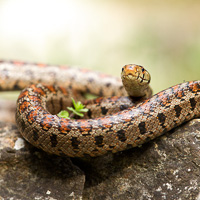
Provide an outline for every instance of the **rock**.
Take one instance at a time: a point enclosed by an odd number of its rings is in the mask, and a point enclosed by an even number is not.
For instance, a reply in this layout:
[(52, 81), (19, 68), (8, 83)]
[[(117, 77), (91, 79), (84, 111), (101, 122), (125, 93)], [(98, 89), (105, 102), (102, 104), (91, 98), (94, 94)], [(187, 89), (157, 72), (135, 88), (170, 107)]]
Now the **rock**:
[(53, 155), (49, 155), (33, 147), (23, 140), (16, 128), (16, 126), (8, 123), (0, 123), (0, 194), (0, 199), (24, 200), (31, 199), (43, 200), (46, 199), (80, 199), (82, 195), (83, 190), (85, 181), (85, 176), (81, 170), (73, 164), (69, 158), (59, 157)]
[(98, 158), (92, 160), (94, 161), (87, 162), (83, 170), (85, 171), (87, 179), (86, 186), (83, 194), (86, 198), (97, 199), (133, 199), (142, 200), (151, 199), (155, 200), (174, 199), (182, 199), (192, 200), (197, 198), (199, 194), (200, 182), (200, 154), (199, 150), (200, 144), (200, 120), (195, 119), (184, 125), (159, 138), (144, 145), (140, 148), (136, 148), (119, 153), (107, 158), (108, 159), (101, 160)]
[(0, 97), (0, 121), (9, 122), (15, 123), (15, 118), (16, 104), (16, 100), (1, 99)]
[(131, 149), (121, 152), (95, 158), (73, 159), (49, 155), (33, 147), (23, 140), (17, 130), (15, 125), (7, 123), (0, 123), (0, 151), (1, 155), (0, 160), (0, 174), (1, 178), (0, 191), (0, 197), (3, 199), (61, 199), (112, 199), (163, 200), (167, 199), (180, 200), (200, 199), (200, 195), (199, 191), (200, 185), (200, 153), (199, 149), (200, 143), (200, 119), (195, 119), (150, 142), (145, 144), (141, 147)]

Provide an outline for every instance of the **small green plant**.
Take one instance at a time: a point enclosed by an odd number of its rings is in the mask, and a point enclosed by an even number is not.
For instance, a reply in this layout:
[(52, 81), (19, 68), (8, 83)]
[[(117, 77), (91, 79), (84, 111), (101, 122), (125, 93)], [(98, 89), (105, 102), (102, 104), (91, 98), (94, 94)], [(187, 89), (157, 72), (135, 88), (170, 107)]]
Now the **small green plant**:
[(63, 118), (70, 119), (69, 114), (69, 112), (65, 110), (60, 111), (57, 115), (59, 117)]
[(79, 117), (83, 117), (85, 115), (81, 112), (88, 112), (88, 109), (87, 108), (83, 108), (85, 107), (80, 101), (76, 102), (75, 101), (72, 97), (71, 100), (72, 98), (73, 107), (67, 107), (67, 109), (73, 113), (69, 114), (70, 113), (66, 110), (63, 110), (58, 113), (57, 115), (60, 117), (64, 118), (69, 119), (75, 116), (76, 115), (81, 116)]

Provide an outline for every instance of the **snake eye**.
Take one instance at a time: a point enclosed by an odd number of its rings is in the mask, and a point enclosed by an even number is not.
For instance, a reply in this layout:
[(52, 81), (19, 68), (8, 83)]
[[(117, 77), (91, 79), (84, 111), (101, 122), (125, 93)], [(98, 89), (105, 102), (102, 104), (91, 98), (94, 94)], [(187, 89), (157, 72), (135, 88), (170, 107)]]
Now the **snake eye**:
[(142, 68), (142, 72), (146, 71), (144, 70), (146, 69)]
[(124, 70), (124, 66), (122, 69), (122, 73)]

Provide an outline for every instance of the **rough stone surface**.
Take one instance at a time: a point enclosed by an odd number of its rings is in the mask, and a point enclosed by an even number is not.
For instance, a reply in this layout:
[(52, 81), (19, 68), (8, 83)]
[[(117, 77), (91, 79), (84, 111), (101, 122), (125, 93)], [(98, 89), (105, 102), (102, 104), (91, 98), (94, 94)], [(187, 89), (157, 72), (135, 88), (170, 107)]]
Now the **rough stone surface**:
[(154, 199), (163, 200), (167, 199), (180, 200), (193, 200), (199, 198), (200, 186), (200, 120), (192, 120), (192, 121), (172, 131), (166, 135), (144, 145), (140, 148), (131, 149), (109, 157), (106, 159), (97, 158), (87, 163), (83, 169), (86, 174), (87, 180), (83, 194), (86, 199), (126, 199), (147, 200)]
[(0, 97), (0, 121), (9, 122), (15, 123), (15, 116), (16, 104), (16, 100), (1, 99)]
[(171, 199), (176, 200), (200, 200), (200, 119), (195, 119), (172, 131), (167, 134), (139, 147), (115, 154), (110, 154), (95, 158), (73, 159), (49, 155), (33, 147), (22, 139), (14, 124), (8, 123), (0, 123), (0, 199), (26, 200), (27, 199), (90, 199), (100, 200), (104, 199), (108, 200), (112, 199), (161, 200)]
[(42, 200), (47, 199), (51, 200), (56, 199), (81, 199), (85, 181), (85, 177), (82, 171), (77, 167), (73, 164), (69, 158), (63, 158), (47, 154), (33, 147), (23, 140), (17, 130), (15, 125), (10, 124), (6, 123), (0, 123), (0, 199), (25, 200), (32, 199)]

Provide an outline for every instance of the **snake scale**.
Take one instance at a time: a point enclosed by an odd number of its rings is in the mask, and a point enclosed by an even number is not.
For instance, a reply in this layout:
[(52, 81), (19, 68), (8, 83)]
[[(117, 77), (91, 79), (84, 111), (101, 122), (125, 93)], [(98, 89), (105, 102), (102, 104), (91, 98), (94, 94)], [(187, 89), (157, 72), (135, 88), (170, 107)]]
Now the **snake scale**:
[[(200, 116), (200, 81), (192, 81), (179, 84), (162, 91), (147, 99), (136, 100), (137, 104), (132, 103), (131, 97), (126, 97), (126, 93), (120, 79), (114, 77), (91, 71), (63, 66), (56, 66), (40, 64), (34, 64), (12, 61), (0, 61), (0, 90), (16, 90), (23, 89), (17, 101), (16, 120), (18, 128), (24, 138), (35, 146), (49, 153), (73, 157), (98, 156), (111, 152), (113, 153), (137, 146), (155, 138), (187, 121)], [(103, 100), (102, 99), (92, 100), (95, 106), (99, 108), (97, 117), (92, 115), (92, 108), (90, 111), (88, 119), (67, 119), (61, 118), (55, 115), (59, 110), (70, 104), (69, 97), (79, 98), (86, 92), (91, 93), (99, 96), (110, 97)], [(109, 113), (109, 104), (118, 109), (117, 112)], [(122, 102), (128, 100), (130, 104), (125, 106)]]

